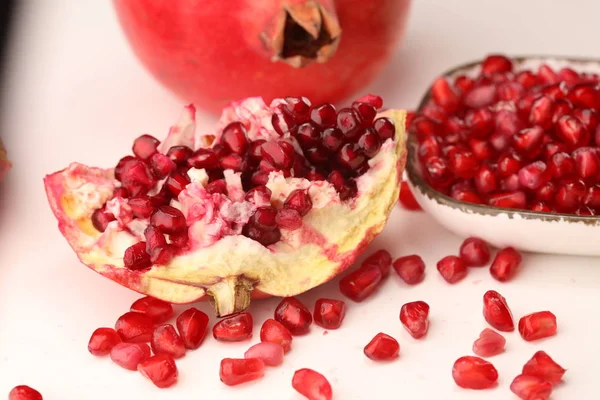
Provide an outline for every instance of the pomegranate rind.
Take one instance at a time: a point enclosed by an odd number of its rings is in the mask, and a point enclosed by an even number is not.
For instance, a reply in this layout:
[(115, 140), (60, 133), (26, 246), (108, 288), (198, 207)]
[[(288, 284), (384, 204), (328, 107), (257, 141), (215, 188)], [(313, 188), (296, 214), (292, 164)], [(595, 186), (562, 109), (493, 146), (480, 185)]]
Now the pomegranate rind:
[[(124, 267), (123, 256), (125, 249), (140, 240), (130, 233), (117, 229), (119, 221), (112, 221), (104, 233), (98, 232), (91, 223), (91, 213), (110, 199), (117, 183), (112, 169), (102, 169), (74, 163), (62, 170), (46, 176), (44, 180), (47, 196), (60, 230), (83, 264), (122, 285), (138, 292), (175, 304), (193, 303), (209, 293), (215, 301), (217, 315), (228, 315), (245, 309), (249, 302), (249, 292), (254, 290), (253, 297), (268, 295), (284, 297), (297, 295), (328, 281), (349, 267), (385, 225), (399, 194), (399, 186), (406, 161), (405, 130), (405, 110), (387, 110), (378, 116), (392, 118), (396, 127), (395, 137), (384, 142), (379, 153), (369, 161), (370, 169), (357, 179), (358, 196), (343, 202), (327, 181), (311, 181), (301, 178), (284, 178), (280, 172), (271, 172), (267, 186), (273, 193), (272, 202), (283, 201), (293, 189), (305, 188), (313, 198), (323, 193), (327, 193), (327, 202), (319, 207), (315, 204), (312, 209), (303, 219), (303, 228), (290, 232), (283, 232), (281, 241), (267, 247), (242, 235), (224, 236), (210, 245), (177, 256), (166, 266), (155, 265), (144, 271), (132, 271)], [(268, 136), (271, 132), (262, 128), (271, 121), (266, 114), (268, 107), (247, 107), (248, 104), (264, 104), (260, 98), (246, 100), (224, 110), (219, 126), (226, 124), (230, 119), (242, 119), (250, 125), (248, 134), (251, 139)], [(179, 123), (170, 129), (169, 139), (174, 139), (174, 132), (186, 131), (182, 139), (188, 142), (195, 125), (192, 106), (187, 106)], [(195, 137), (196, 148), (208, 146), (219, 138), (219, 134), (208, 135), (197, 133)]]

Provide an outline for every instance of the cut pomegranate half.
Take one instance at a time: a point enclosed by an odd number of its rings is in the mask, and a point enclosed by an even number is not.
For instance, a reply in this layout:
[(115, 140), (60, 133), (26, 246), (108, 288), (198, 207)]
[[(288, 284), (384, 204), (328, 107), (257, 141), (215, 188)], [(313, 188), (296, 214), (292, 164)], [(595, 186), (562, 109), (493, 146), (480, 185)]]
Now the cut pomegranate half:
[[(100, 169), (75, 163), (45, 178), (47, 196), (62, 233), (83, 263), (103, 275), (138, 292), (172, 304), (188, 304), (209, 295), (213, 298), (217, 316), (231, 315), (247, 309), (251, 295), (289, 297), (302, 293), (331, 279), (351, 265), (369, 243), (383, 228), (398, 196), (405, 159), (405, 111), (387, 110), (371, 118), (370, 108), (365, 106), (337, 110), (330, 105), (310, 107), (311, 132), (303, 132), (300, 139), (296, 129), (286, 129), (276, 117), (277, 128), (272, 125), (273, 115), (297, 102), (295, 98), (275, 99), (269, 107), (258, 97), (230, 104), (224, 111), (213, 133), (196, 132), (195, 108), (186, 106), (179, 122), (172, 127), (167, 138), (158, 145), (150, 137), (141, 137), (135, 144), (135, 156), (124, 156), (115, 169)], [(339, 146), (327, 147), (314, 139), (330, 128), (340, 130)], [(363, 138), (364, 129), (377, 133)], [(292, 126), (308, 123), (298, 120)]]

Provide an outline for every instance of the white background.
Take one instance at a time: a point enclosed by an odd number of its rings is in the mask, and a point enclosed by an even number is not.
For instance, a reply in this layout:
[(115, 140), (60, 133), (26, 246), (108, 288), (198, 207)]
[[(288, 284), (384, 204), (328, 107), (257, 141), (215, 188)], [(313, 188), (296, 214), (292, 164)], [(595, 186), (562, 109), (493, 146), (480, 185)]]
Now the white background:
[[(138, 296), (82, 266), (59, 233), (43, 192), (42, 177), (76, 160), (93, 165), (111, 166), (129, 149), (132, 139), (145, 131), (161, 137), (180, 112), (181, 103), (153, 81), (137, 63), (121, 35), (109, 1), (91, 0), (25, 0), (12, 49), (8, 79), (4, 82), (1, 130), (15, 168), (2, 186), (0, 222), (0, 399), (16, 384), (26, 383), (42, 391), (46, 399), (190, 399), (213, 398), (240, 399), (301, 399), (290, 387), (294, 369), (312, 367), (329, 377), (337, 399), (514, 399), (507, 386), (525, 362), (537, 349), (544, 349), (569, 371), (552, 398), (587, 400), (600, 398), (598, 386), (600, 271), (598, 259), (526, 254), (521, 274), (512, 283), (500, 284), (491, 279), (486, 269), (472, 270), (466, 279), (453, 287), (443, 282), (435, 269), (435, 261), (446, 255), (456, 253), (462, 240), (444, 230), (423, 213), (408, 213), (396, 208), (387, 227), (371, 248), (387, 247), (396, 256), (418, 253), (426, 260), (428, 276), (423, 284), (409, 289), (394, 274), (377, 296), (359, 305), (351, 304), (342, 328), (324, 337), (320, 327), (313, 326), (311, 334), (294, 340), (294, 348), (281, 368), (270, 369), (262, 381), (236, 388), (225, 387), (217, 378), (220, 358), (241, 356), (247, 347), (258, 340), (258, 327), (271, 313), (278, 300), (255, 302), (251, 307), (256, 320), (254, 340), (246, 343), (221, 344), (209, 337), (201, 348), (178, 362), (181, 374), (177, 387), (160, 391), (137, 373), (125, 371), (108, 360), (91, 357), (86, 348), (90, 333), (99, 326), (111, 326)], [(600, 3), (592, 1), (505, 0), (501, 1), (447, 1), (419, 0), (414, 4), (404, 47), (369, 90), (382, 94), (388, 106), (412, 108), (436, 73), (495, 50), (515, 54), (555, 54), (600, 57), (598, 16)], [(457, 357), (469, 354), (472, 343), (485, 324), (481, 315), (481, 297), (487, 289), (496, 289), (505, 295), (516, 317), (545, 308), (557, 314), (560, 333), (554, 338), (527, 345), (516, 333), (507, 335), (507, 353), (491, 359), (500, 372), (499, 388), (481, 393), (458, 389), (451, 378), (451, 365)], [(427, 339), (417, 342), (404, 332), (397, 318), (402, 303), (420, 299), (430, 303), (432, 323)], [(364, 357), (362, 347), (380, 330), (394, 336), (401, 342), (401, 357), (393, 363), (377, 365)], [(300, 297), (310, 306), (320, 296), (339, 297), (336, 281)]]

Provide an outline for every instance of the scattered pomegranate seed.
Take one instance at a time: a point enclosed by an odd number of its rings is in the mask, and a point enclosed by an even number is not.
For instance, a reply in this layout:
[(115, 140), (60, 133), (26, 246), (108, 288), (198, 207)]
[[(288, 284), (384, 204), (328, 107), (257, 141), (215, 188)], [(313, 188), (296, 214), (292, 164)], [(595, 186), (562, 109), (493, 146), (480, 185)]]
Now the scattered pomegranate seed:
[(8, 396), (8, 400), (43, 400), (42, 394), (36, 390), (28, 386), (24, 385), (20, 385), (13, 388), (10, 392)]
[(213, 327), (213, 337), (219, 341), (234, 342), (245, 340), (252, 336), (253, 322), (252, 315), (246, 312), (240, 313), (224, 318), (216, 323)]
[(181, 313), (178, 317), (176, 323), (179, 334), (183, 341), (186, 348), (189, 349), (197, 349), (203, 341), (206, 335), (208, 328), (209, 318), (207, 314), (197, 309), (192, 307)]
[(452, 373), (453, 378), (457, 385), (463, 388), (479, 390), (491, 388), (497, 384), (498, 376), (498, 372), (492, 364), (478, 357), (470, 356), (465, 356), (456, 360), (453, 366)]
[(497, 292), (489, 289), (484, 295), (483, 300), (484, 305), (483, 310), (483, 314), (485, 319), (491, 326), (500, 331), (506, 332), (510, 332), (514, 330), (513, 316), (508, 306), (505, 298)]
[(291, 345), (293, 338), (288, 328), (279, 322), (273, 319), (267, 319), (263, 324), (260, 331), (260, 336), (261, 342), (275, 343), (276, 344), (281, 345), (285, 353), (289, 352), (291, 349)]
[(121, 338), (115, 330), (111, 328), (97, 328), (92, 334), (88, 344), (88, 349), (91, 354), (97, 356), (101, 356), (108, 355), (114, 346), (121, 343)]
[(341, 325), (346, 313), (346, 307), (345, 302), (339, 300), (331, 299), (321, 298), (316, 301), (314, 309), (314, 322), (318, 325), (326, 329), (338, 329)]
[(524, 316), (519, 320), (518, 329), (522, 338), (527, 341), (533, 341), (552, 336), (556, 334), (557, 330), (556, 316), (549, 311), (541, 311)]
[(391, 271), (392, 262), (392, 258), (389, 252), (384, 249), (380, 249), (370, 255), (362, 262), (361, 267), (366, 269), (368, 266), (375, 265), (380, 269), (382, 273), (382, 278), (384, 279), (388, 277)]
[(331, 400), (333, 396), (331, 386), (327, 379), (321, 374), (311, 369), (306, 368), (295, 371), (292, 381), (292, 385), (294, 389), (305, 397), (310, 400)]
[(170, 304), (158, 299), (148, 296), (135, 300), (130, 309), (133, 312), (138, 312), (146, 315), (152, 319), (154, 323), (159, 324), (164, 322), (171, 318), (173, 314), (173, 308)]
[(489, 357), (500, 354), (504, 352), (506, 340), (503, 336), (492, 330), (486, 327), (480, 334), (479, 338), (474, 342), (472, 350), (477, 356), (484, 357)]
[(115, 329), (118, 333), (124, 342), (134, 343), (143, 342), (150, 342), (154, 328), (154, 323), (151, 318), (144, 314), (136, 312), (127, 312), (118, 319), (115, 325)]
[(369, 265), (365, 267), (361, 267), (342, 278), (339, 283), (339, 288), (342, 294), (356, 302), (361, 302), (375, 292), (383, 278), (382, 272), (380, 268), (374, 265)]
[(165, 354), (157, 354), (139, 363), (137, 369), (143, 376), (152, 381), (153, 384), (159, 388), (167, 388), (172, 386), (177, 382), (178, 372), (175, 361), (171, 355)]
[(151, 342), (151, 346), (154, 354), (167, 354), (176, 359), (183, 357), (186, 352), (186, 347), (181, 337), (177, 333), (174, 327), (169, 324), (159, 326), (154, 330)]
[(548, 354), (543, 351), (537, 351), (533, 356), (523, 367), (522, 373), (523, 375), (534, 376), (549, 382), (555, 384), (561, 381), (566, 370), (553, 360)]
[(282, 346), (278, 344), (266, 342), (261, 342), (250, 347), (244, 354), (244, 358), (249, 359), (255, 358), (260, 359), (268, 366), (278, 366), (282, 364), (284, 359), (284, 351)]
[(490, 259), (490, 251), (489, 247), (487, 243), (481, 239), (475, 237), (471, 237), (466, 239), (463, 243), (460, 248), (460, 256), (467, 266), (476, 266), (478, 267), (486, 265)]
[(264, 375), (264, 369), (265, 365), (263, 361), (257, 358), (241, 359), (224, 358), (220, 364), (220, 378), (223, 383), (229, 386), (232, 386), (248, 382), (262, 378)]
[(498, 251), (491, 265), (490, 270), (492, 277), (501, 282), (505, 282), (511, 280), (516, 275), (522, 260), (521, 254), (511, 247), (507, 247)]
[(447, 256), (440, 260), (437, 264), (437, 268), (441, 275), (448, 283), (453, 284), (458, 282), (466, 277), (467, 273), (467, 267), (465, 262), (460, 258), (456, 256)]
[(384, 333), (379, 333), (364, 347), (364, 354), (372, 360), (377, 361), (391, 360), (397, 358), (399, 354), (400, 346), (396, 339)]
[(428, 317), (430, 308), (428, 304), (423, 301), (416, 301), (414, 302), (410, 302), (403, 305), (400, 312), (400, 321), (413, 338), (418, 339), (424, 337), (427, 333), (429, 325), (429, 321)]
[(408, 256), (401, 257), (394, 261), (393, 267), (396, 272), (405, 283), (412, 285), (419, 283), (424, 279), (425, 273), (425, 264), (421, 257), (417, 255), (410, 255)]
[(515, 377), (510, 386), (510, 390), (522, 400), (548, 400), (552, 392), (552, 383), (544, 380), (535, 376), (523, 375)]
[(399, 197), (400, 203), (405, 209), (412, 210), (422, 210), (419, 204), (414, 197), (407, 182), (402, 180), (400, 193)]
[(113, 347), (110, 353), (111, 360), (115, 363), (123, 368), (134, 371), (137, 369), (138, 364), (147, 359), (151, 356), (151, 351), (149, 346), (145, 343), (119, 343)]
[(275, 319), (286, 327), (292, 335), (302, 335), (308, 333), (313, 320), (309, 310), (299, 300), (294, 297), (288, 297), (283, 299), (275, 309)]

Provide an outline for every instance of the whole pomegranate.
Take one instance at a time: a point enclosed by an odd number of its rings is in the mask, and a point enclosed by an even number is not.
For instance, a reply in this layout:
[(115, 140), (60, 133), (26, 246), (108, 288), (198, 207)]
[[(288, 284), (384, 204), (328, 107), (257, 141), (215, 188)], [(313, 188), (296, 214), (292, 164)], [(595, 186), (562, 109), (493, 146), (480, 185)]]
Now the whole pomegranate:
[(231, 102), (243, 98), (261, 95), (267, 102), (286, 95), (308, 97), (315, 103), (340, 101), (363, 89), (382, 69), (395, 50), (404, 30), (411, 0), (229, 0), (225, 1), (191, 0), (170, 1), (164, 0), (113, 0), (121, 25), (137, 57), (156, 78), (184, 100), (215, 113)]

